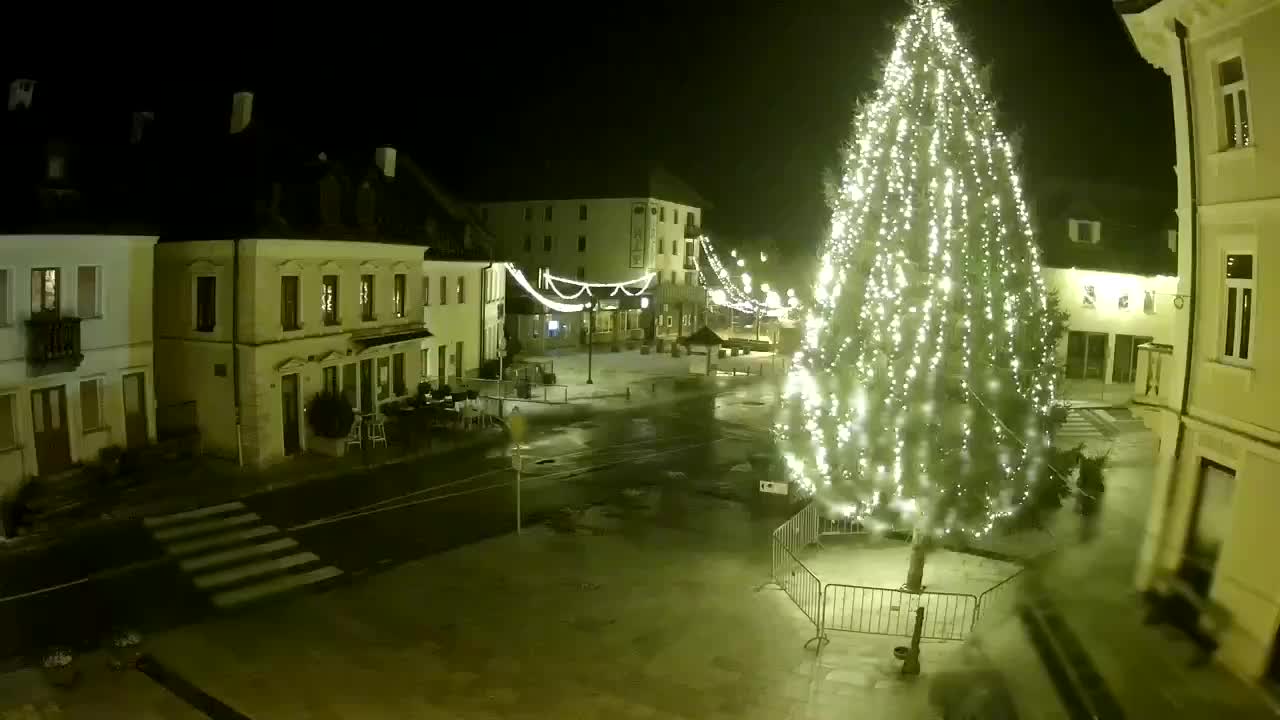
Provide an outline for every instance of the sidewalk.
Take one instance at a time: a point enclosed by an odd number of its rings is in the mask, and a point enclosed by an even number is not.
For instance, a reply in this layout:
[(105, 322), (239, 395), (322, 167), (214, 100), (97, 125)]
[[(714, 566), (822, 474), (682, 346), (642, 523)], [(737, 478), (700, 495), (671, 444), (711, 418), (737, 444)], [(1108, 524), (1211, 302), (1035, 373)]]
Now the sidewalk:
[[(691, 377), (692, 358), (686, 354), (674, 359), (669, 353), (642, 355), (636, 350), (613, 352), (595, 347), (590, 359), (592, 384), (587, 384), (588, 370), (588, 352), (576, 349), (565, 350), (538, 356), (528, 356), (524, 358), (532, 362), (551, 362), (554, 366), (557, 383), (568, 387), (569, 402), (624, 394), (629, 387), (633, 393), (651, 393), (656, 385), (658, 390), (669, 390), (674, 382)], [(784, 367), (784, 360), (769, 353), (756, 352), (740, 356), (712, 359), (715, 366), (723, 372), (744, 375), (778, 375)], [(704, 362), (705, 356), (696, 356)]]
[(126, 482), (105, 485), (88, 472), (51, 481), (39, 481), (26, 500), (27, 507), (20, 522), (18, 537), (0, 541), (0, 553), (31, 550), (92, 526), (135, 519), (146, 516), (166, 514), (309, 482), (358, 473), (369, 469), (419, 460), (489, 443), (505, 442), (505, 431), (498, 426), (465, 432), (451, 431), (433, 436), (429, 445), (408, 448), (402, 445), (352, 452), (341, 459), (307, 453), (263, 469), (239, 468), (232, 461), (205, 456), (167, 464), (129, 477)]
[[(868, 636), (839, 638), (818, 654), (801, 646), (813, 630), (782, 592), (761, 585), (768, 572), (764, 539), (774, 521), (755, 517), (741, 505), (667, 487), (623, 489), (616, 503), (579, 513), (568, 528), (539, 527), (430, 557), (328, 591), (149, 637), (144, 650), (186, 682), (251, 718), (680, 718), (718, 720), (752, 718), (943, 717), (942, 706), (971, 708), (975, 717), (1001, 718), (1009, 697), (996, 669), (978, 648), (957, 643), (927, 643), (920, 677), (902, 676), (891, 651), (903, 638)], [(99, 718), (108, 706), (119, 717), (177, 717), (136, 674), (116, 677), (90, 667), (83, 691), (50, 692), (38, 672), (5, 677), (0, 713), (29, 704), (35, 709), (23, 718)]]

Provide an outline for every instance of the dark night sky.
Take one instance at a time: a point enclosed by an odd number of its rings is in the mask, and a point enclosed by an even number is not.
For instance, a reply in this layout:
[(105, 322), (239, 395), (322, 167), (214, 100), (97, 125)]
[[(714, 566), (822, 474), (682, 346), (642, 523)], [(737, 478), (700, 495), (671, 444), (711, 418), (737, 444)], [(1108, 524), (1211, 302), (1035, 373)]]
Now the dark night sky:
[[(906, 12), (904, 0), (808, 0), (790, 3), (709, 1), (688, 3), (653, 2), (592, 12), (541, 5), (515, 13), (487, 5), (445, 18), (428, 11), (422, 21), (391, 17), (343, 28), (294, 28), (285, 35), (264, 31), (216, 46), (216, 70), (187, 72), (180, 83), (163, 76), (199, 51), (193, 46), (128, 54), (126, 70), (104, 62), (72, 68), (78, 83), (111, 93), (128, 76), (138, 103), (152, 104), (159, 115), (203, 113), (223, 125), (234, 84), (254, 89), (258, 116), (322, 147), (389, 142), (403, 148), (455, 188), (474, 187), (491, 167), (537, 163), (565, 155), (604, 162), (638, 148), (687, 180), (715, 205), (708, 217), (711, 228), (735, 234), (772, 233), (781, 244), (814, 247), (825, 216), (821, 187), (822, 168), (837, 165), (839, 145), (846, 141), (855, 99), (873, 90), (894, 24)], [(1005, 129), (1021, 132), (1028, 180), (1053, 175), (1129, 181), (1172, 191), (1173, 144), (1168, 81), (1136, 54), (1108, 0), (952, 0), (953, 15), (981, 64), (990, 66)]]

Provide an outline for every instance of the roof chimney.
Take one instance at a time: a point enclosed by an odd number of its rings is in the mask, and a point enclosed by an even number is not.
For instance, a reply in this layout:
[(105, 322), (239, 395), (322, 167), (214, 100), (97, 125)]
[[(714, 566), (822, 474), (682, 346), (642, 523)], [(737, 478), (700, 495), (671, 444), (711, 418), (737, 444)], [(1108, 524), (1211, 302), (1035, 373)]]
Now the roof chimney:
[(246, 91), (242, 91), (234, 93), (230, 122), (230, 133), (234, 135), (246, 130), (252, 119), (253, 93)]
[(375, 162), (385, 177), (394, 179), (396, 171), (396, 148), (387, 146), (375, 148)]
[(20, 107), (25, 109), (29, 109), (32, 103), (34, 88), (36, 80), (19, 78), (12, 81), (9, 87), (8, 106), (8, 110), (12, 111)]

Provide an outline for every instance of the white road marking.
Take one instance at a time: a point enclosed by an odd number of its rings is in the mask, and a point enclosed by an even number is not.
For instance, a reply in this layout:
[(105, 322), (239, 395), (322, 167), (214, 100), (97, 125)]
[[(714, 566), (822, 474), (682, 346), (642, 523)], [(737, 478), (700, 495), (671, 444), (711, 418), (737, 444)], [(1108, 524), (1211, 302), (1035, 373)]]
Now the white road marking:
[(251, 528), (232, 531), (198, 539), (179, 542), (168, 545), (166, 549), (170, 555), (183, 555), (201, 552), (275, 534), (280, 531), (275, 527), (268, 524)]
[(245, 505), (241, 502), (235, 501), (162, 516), (148, 517), (143, 519), (143, 526), (150, 528), (154, 528), (178, 522), (197, 519), (213, 515), (223, 514), (227, 512), (245, 510)]
[(244, 587), (217, 593), (212, 596), (212, 601), (216, 607), (226, 608), (261, 599), (268, 596), (336, 577), (343, 573), (340, 569), (330, 566), (324, 566), (303, 573), (284, 575)]
[(246, 513), (241, 515), (237, 515), (185, 525), (160, 529), (152, 532), (155, 539), (163, 542), (191, 537), (215, 531), (258, 522), (261, 518), (255, 513)]
[(227, 569), (196, 576), (192, 579), (196, 586), (202, 589), (207, 589), (235, 583), (254, 577), (311, 563), (319, 560), (318, 556), (309, 552), (302, 552), (291, 555), (263, 560)]
[(297, 547), (298, 543), (291, 538), (281, 537), (268, 542), (220, 551), (181, 561), (180, 566), (184, 571), (192, 572), (247, 559), (262, 555), (268, 555), (278, 551)]

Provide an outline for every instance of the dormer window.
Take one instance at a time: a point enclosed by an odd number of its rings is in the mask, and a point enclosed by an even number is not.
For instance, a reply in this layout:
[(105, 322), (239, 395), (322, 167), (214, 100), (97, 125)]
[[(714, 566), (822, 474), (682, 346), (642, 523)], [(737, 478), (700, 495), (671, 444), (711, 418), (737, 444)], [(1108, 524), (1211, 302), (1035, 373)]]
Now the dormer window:
[(1072, 242), (1086, 244), (1099, 244), (1101, 232), (1100, 222), (1086, 220), (1070, 219), (1068, 228), (1069, 236)]

